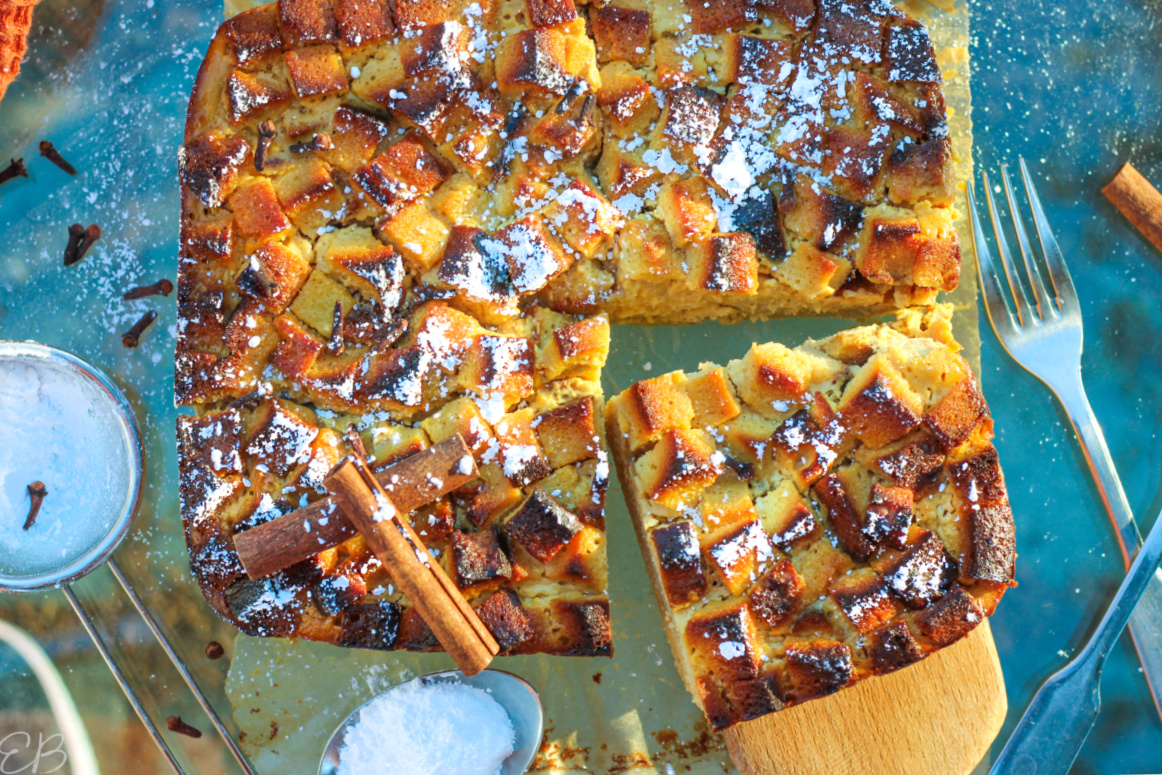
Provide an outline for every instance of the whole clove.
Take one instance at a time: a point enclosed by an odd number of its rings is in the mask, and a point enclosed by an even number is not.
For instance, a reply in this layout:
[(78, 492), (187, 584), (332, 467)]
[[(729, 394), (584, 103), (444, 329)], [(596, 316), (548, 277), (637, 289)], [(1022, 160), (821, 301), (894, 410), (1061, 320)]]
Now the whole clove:
[(153, 284), (135, 287), (124, 293), (122, 298), (127, 301), (139, 299), (157, 295), (168, 296), (174, 289), (173, 283), (167, 279), (162, 279)]
[(136, 348), (139, 344), (141, 335), (154, 321), (159, 314), (153, 310), (148, 310), (133, 326), (133, 327), (122, 336), (122, 343), (125, 348)]
[(333, 149), (333, 142), (329, 134), (325, 133), (318, 133), (313, 136), (312, 140), (302, 143), (294, 143), (289, 146), (289, 150), (293, 153), (302, 153), (321, 150), (329, 150)]
[(85, 229), (78, 223), (68, 227), (69, 239), (64, 254), (64, 266), (71, 266), (79, 261), (79, 249), (85, 233)]
[(575, 78), (555, 107), (555, 114), (562, 115), (567, 112), (575, 101), (586, 88), (586, 84), (580, 79)]
[(596, 105), (596, 96), (591, 92), (586, 95), (579, 115), (578, 126), (584, 126), (591, 123)]
[(276, 133), (276, 128), (273, 122), (268, 120), (261, 123), (257, 128), (258, 137), (256, 149), (254, 155), (254, 164), (255, 170), (261, 172), (264, 168), (269, 147)]
[(196, 728), (184, 721), (178, 716), (171, 716), (166, 719), (166, 726), (170, 731), (196, 739), (202, 737), (202, 732)]
[(44, 483), (38, 480), (28, 485), (27, 490), (31, 501), (30, 510), (23, 525), (23, 530), (28, 531), (34, 524), (44, 499), (48, 493), (47, 489)]
[(9, 166), (0, 171), (0, 185), (10, 180), (20, 177), (28, 177), (27, 170), (22, 159), (12, 158)]
[(778, 196), (777, 208), (779, 212), (785, 214), (790, 212), (795, 208), (794, 179), (793, 172), (787, 171), (784, 175), (782, 188)]
[(351, 448), (358, 456), (365, 459), (369, 458), (364, 444), (362, 438), (358, 432), (354, 423), (349, 423), (346, 432), (346, 437)]
[(65, 249), (64, 266), (71, 266), (82, 260), (92, 246), (101, 235), (101, 230), (98, 225), (92, 224), (86, 228), (82, 228), (80, 224), (74, 224), (69, 227), (69, 242)]
[(74, 176), (78, 174), (76, 168), (67, 161), (63, 157), (51, 142), (47, 140), (42, 140), (39, 145), (40, 154), (51, 162), (63, 171), (70, 175)]
[(343, 322), (343, 311), (341, 302), (337, 301), (334, 306), (332, 333), (326, 346), (329, 353), (335, 355), (341, 355), (344, 349)]
[(215, 660), (220, 659), (224, 654), (224, 648), (218, 641), (209, 641), (205, 648), (205, 654), (208, 659)]

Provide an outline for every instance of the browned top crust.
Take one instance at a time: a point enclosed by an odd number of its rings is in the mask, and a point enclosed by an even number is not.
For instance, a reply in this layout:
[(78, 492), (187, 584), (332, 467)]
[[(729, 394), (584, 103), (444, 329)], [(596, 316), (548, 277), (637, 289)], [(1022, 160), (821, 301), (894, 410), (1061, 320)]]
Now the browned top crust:
[(868, 676), (900, 669), (963, 637), (992, 612), (1014, 575), (1014, 529), (987, 408), (970, 370), (947, 333), (947, 309), (904, 313), (896, 323), (852, 329), (793, 349), (762, 343), (724, 368), (707, 364), (696, 374), (672, 373), (638, 383), (608, 403), (607, 430), (663, 610), (675, 655), (688, 687), (716, 729), (835, 692)]

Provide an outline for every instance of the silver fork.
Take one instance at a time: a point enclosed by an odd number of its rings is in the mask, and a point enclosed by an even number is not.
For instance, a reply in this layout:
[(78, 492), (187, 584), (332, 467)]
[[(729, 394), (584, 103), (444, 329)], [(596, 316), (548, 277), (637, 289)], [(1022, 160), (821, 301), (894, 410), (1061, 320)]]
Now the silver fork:
[[(1083, 338), (1080, 302), (1060, 249), (1052, 233), (1024, 160), (1018, 162), (1050, 283), (1046, 284), (1024, 227), (1006, 166), (1001, 166), (1004, 189), (1025, 272), (1020, 273), (1002, 229), (987, 172), (984, 176), (986, 199), (1002, 263), (999, 270), (987, 245), (971, 184), (967, 187), (979, 276), (989, 320), (1004, 348), (1019, 364), (1042, 381), (1055, 394), (1069, 416), (1111, 522), (1127, 569), (1142, 543), (1139, 532), (1101, 430), (1085, 393), (1080, 369)], [(1155, 573), (1130, 620), (1130, 630), (1157, 710), (1162, 711), (1162, 574)]]

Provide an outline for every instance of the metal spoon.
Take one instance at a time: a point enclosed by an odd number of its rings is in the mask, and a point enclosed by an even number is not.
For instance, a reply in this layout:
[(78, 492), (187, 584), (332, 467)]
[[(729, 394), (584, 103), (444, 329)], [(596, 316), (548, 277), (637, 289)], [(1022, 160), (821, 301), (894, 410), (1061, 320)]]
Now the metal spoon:
[(1111, 604), (1087, 644), (1071, 662), (1046, 680), (1031, 702), (990, 771), (990, 775), (1055, 775), (1067, 773), (1096, 720), (1100, 707), (1100, 679), (1105, 660), (1126, 624), (1162, 560), (1162, 516), (1160, 514)]
[[(418, 682), (425, 684), (447, 682), (458, 682), (487, 691), (507, 712), (515, 732), (514, 752), (506, 759), (501, 769), (501, 775), (522, 775), (532, 763), (540, 745), (543, 732), (543, 708), (538, 694), (528, 682), (507, 672), (489, 669), (469, 678), (457, 670), (428, 674), (388, 689), (388, 693), (408, 684)], [(339, 755), (347, 732), (359, 719), (361, 712), (381, 695), (377, 695), (354, 711), (334, 732), (326, 747), (319, 768), (319, 775), (335, 775), (340, 760)]]

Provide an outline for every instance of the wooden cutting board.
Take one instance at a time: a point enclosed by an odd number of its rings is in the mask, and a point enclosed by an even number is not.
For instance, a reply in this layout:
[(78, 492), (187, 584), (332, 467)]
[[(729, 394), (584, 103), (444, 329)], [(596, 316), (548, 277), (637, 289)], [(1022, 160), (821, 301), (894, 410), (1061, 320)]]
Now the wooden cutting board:
[(723, 733), (730, 753), (742, 775), (956, 775), (969, 772), (981, 761), (1001, 727), (1007, 711), (1007, 697), (996, 649), (987, 619), (963, 640), (909, 667), (886, 676), (871, 678), (829, 697), (739, 724)]

